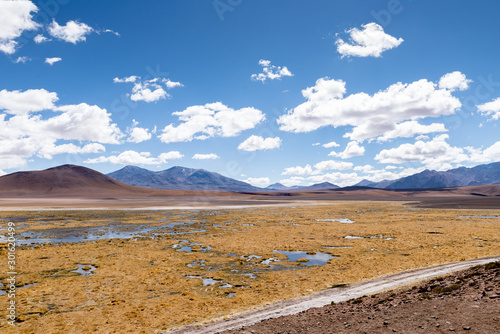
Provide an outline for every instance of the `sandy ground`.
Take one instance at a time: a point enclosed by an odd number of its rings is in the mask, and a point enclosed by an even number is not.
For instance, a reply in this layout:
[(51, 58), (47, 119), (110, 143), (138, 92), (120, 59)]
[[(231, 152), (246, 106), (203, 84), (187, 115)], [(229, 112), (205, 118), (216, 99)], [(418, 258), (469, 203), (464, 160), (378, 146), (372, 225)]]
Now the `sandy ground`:
[(298, 314), (312, 308), (322, 307), (331, 304), (349, 300), (395, 288), (404, 285), (461, 270), (474, 266), (488, 263), (494, 261), (500, 261), (500, 256), (498, 256), (453, 263), (427, 268), (420, 269), (380, 278), (346, 287), (335, 288), (328, 290), (309, 296), (281, 301), (261, 309), (205, 325), (200, 327), (196, 325), (188, 326), (173, 331), (163, 332), (171, 334), (190, 333), (203, 334), (216, 333), (251, 325), (266, 319), (282, 317), (282, 316)]

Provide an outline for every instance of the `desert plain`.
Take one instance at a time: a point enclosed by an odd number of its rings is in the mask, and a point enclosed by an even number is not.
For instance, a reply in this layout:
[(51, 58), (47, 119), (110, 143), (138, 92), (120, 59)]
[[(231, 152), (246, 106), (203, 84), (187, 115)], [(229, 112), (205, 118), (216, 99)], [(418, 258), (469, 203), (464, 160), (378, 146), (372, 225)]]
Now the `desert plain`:
[[(16, 296), (18, 309), (16, 329), (4, 322), (0, 323), (0, 331), (7, 333), (103, 333), (156, 333), (186, 325), (208, 322), (267, 305), (280, 300), (307, 295), (341, 285), (354, 283), (418, 268), (500, 254), (500, 213), (498, 209), (473, 208), (467, 209), (422, 207), (406, 201), (371, 201), (358, 199), (349, 201), (291, 201), (260, 206), (210, 207), (167, 209), (138, 208), (134, 210), (73, 209), (13, 210), (7, 207), (0, 212), (1, 228), (0, 235), (5, 235), (6, 222), (15, 222), (18, 242)], [(7, 298), (3, 294), (0, 298), (0, 317), (5, 318)], [(0, 257), (6, 259), (7, 248), (3, 242)], [(2, 272), (1, 281), (6, 285), (7, 275)]]

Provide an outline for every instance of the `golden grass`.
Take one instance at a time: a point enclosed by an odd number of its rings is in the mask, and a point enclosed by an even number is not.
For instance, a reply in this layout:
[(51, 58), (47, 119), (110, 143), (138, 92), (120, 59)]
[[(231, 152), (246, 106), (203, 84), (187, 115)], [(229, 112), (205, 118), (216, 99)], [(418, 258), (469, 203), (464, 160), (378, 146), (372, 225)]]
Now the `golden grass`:
[[(39, 283), (29, 288), (17, 290), (18, 316), (20, 321), (14, 330), (2, 320), (0, 327), (2, 333), (33, 333), (142, 332), (149, 333), (207, 320), (265, 305), (278, 300), (310, 294), (338, 284), (352, 283), (406, 270), (450, 262), (500, 254), (500, 220), (484, 218), (459, 218), (458, 215), (499, 215), (499, 210), (416, 209), (396, 203), (380, 202), (333, 202), (314, 206), (188, 211), (100, 211), (2, 212), (0, 218), (24, 217), (17, 232), (37, 230), (50, 237), (65, 229), (78, 231), (84, 228), (95, 228), (117, 222), (132, 229), (137, 223), (159, 228), (165, 223), (194, 221), (190, 227), (178, 226), (174, 231), (183, 232), (204, 228), (205, 232), (174, 235), (149, 235), (143, 238), (102, 240), (77, 243), (18, 248), (17, 253), (18, 284)], [(286, 256), (273, 250), (299, 250), (312, 254), (320, 252), (338, 255), (323, 266), (304, 267), (308, 263), (272, 262), (290, 270), (272, 271), (260, 261), (271, 258), (285, 260)], [(216, 279), (234, 286), (220, 289), (221, 284), (202, 286), (202, 279), (186, 278), (187, 274)], [(71, 271), (77, 269), (77, 264), (97, 266), (93, 276), (81, 276)], [(190, 252), (176, 251), (173, 246), (186, 239), (194, 250)], [(0, 295), (0, 318), (5, 319), (7, 298)], [(348, 218), (356, 223), (350, 224), (320, 220)], [(0, 259), (6, 265), (6, 248), (1, 248)], [(360, 236), (365, 239), (345, 239), (347, 235)], [(253, 279), (244, 273), (257, 273), (257, 278)], [(6, 279), (6, 270), (2, 270), (1, 281)], [(257, 254), (260, 259), (248, 257)], [(204, 252), (206, 245), (212, 248)]]

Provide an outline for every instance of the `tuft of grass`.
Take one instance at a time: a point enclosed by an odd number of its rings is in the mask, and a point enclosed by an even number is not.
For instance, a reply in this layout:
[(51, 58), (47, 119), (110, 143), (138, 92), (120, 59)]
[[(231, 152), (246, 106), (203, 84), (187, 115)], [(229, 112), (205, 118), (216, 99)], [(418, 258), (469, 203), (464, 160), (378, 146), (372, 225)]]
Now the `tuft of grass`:
[(500, 262), (498, 261), (496, 262), (492, 262), (485, 265), (485, 269), (488, 270), (500, 268)]
[(352, 304), (357, 304), (362, 303), (363, 299), (363, 297), (359, 297), (352, 301)]
[(460, 284), (452, 284), (452, 285), (445, 287), (437, 287), (433, 289), (432, 288), (432, 292), (438, 294), (445, 293), (449, 293), (460, 289)]

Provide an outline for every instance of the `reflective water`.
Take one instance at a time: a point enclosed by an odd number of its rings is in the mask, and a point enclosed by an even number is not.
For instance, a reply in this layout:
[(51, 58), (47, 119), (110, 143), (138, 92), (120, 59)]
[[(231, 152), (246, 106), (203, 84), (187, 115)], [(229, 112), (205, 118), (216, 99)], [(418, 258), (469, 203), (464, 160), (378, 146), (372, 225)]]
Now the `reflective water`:
[(219, 288), (229, 288), (234, 286), (228, 283), (224, 283), (222, 280), (218, 280), (211, 278), (207, 278), (200, 276), (191, 275), (187, 275), (186, 278), (191, 279), (201, 279), (203, 283), (203, 286), (214, 285), (220, 284)]
[(297, 262), (297, 260), (308, 260), (303, 262), (299, 261), (301, 265), (309, 266), (313, 266), (317, 265), (322, 266), (327, 263), (330, 259), (338, 257), (330, 254), (319, 252), (314, 253), (316, 254), (307, 254), (307, 252), (299, 251), (281, 251), (275, 250), (274, 252), (283, 254), (287, 256), (287, 261)]
[[(32, 283), (21, 286), (16, 287), (16, 291), (18, 289), (22, 289), (29, 288), (38, 284), (39, 283), (36, 282)], [(0, 289), (0, 296), (7, 294), (8, 291), (3, 289)], [(0, 282), (0, 288), (3, 288), (5, 286), (4, 284)]]
[(79, 274), (82, 276), (89, 276), (93, 275), (96, 268), (95, 266), (87, 264), (77, 264), (78, 268), (77, 270), (71, 271)]
[[(152, 238), (163, 235), (177, 235), (206, 232), (202, 229), (189, 229), (189, 226), (195, 222), (187, 221), (185, 222), (178, 222), (170, 223), (159, 226), (153, 226), (146, 224), (123, 224), (118, 222), (114, 222), (104, 226), (90, 226), (78, 228), (52, 228), (40, 230), (29, 231), (17, 233), (17, 245), (33, 245), (49, 243), (53, 244), (68, 243), (73, 243), (112, 239)], [(8, 242), (6, 234), (0, 234), (0, 243)]]
[(356, 222), (346, 218), (341, 218), (343, 219), (316, 219), (316, 221), (321, 222), (319, 221), (332, 222), (349, 223), (354, 223)]

